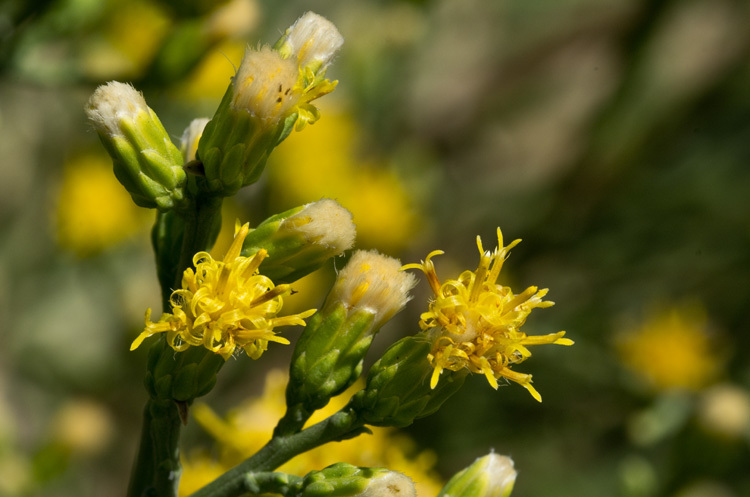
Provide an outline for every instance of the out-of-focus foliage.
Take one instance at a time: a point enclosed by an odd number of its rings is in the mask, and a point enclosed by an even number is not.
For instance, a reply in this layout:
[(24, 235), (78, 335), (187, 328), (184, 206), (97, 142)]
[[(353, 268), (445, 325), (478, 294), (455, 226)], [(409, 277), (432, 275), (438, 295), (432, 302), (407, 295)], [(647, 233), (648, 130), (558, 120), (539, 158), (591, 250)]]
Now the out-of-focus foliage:
[[(148, 212), (120, 203), (126, 192), (107, 194), (115, 184), (99, 177), (108, 159), (84, 120), (83, 104), (97, 84), (113, 79), (135, 83), (175, 138), (194, 117), (212, 115), (246, 44), (273, 38), (304, 11), (312, 9), (334, 21), (347, 41), (329, 77), (341, 81), (317, 124), (283, 144), (270, 160), (268, 180), (244, 190), (224, 215), (258, 223), (269, 214), (323, 196), (336, 198), (354, 213), (362, 246), (377, 246), (409, 263), (435, 248), (446, 249), (439, 274), (447, 278), (476, 263), (475, 234), (490, 240), (498, 224), (509, 239), (521, 238), (504, 284), (547, 286), (556, 305), (524, 325), (538, 335), (564, 329), (577, 344), (562, 354), (541, 349), (529, 369), (545, 401), (539, 405), (520, 388), (489, 389), (475, 377), (438, 414), (416, 422), (408, 432), (422, 447), (437, 453), (437, 467), (446, 477), (492, 448), (512, 455), (519, 471), (514, 496), (742, 496), (750, 494), (750, 319), (746, 310), (750, 295), (750, 30), (750, 5), (741, 0), (520, 1), (452, 0), (334, 2), (85, 0), (9, 1), (0, 4), (0, 338), (0, 495), (118, 495), (124, 488), (139, 429), (144, 352), (128, 352), (128, 345), (143, 328), (143, 309), (158, 306), (159, 294), (148, 244)], [(210, 401), (222, 414), (262, 387), (266, 365), (288, 362), (290, 348), (249, 367), (229, 364)], [(427, 309), (428, 288), (423, 284), (405, 312), (376, 339), (373, 354), (397, 337), (417, 331), (419, 314)], [(204, 434), (191, 423), (185, 449), (208, 446)], [(654, 309), (680, 309), (681, 320), (655, 319)], [(299, 288), (313, 288), (330, 277), (331, 267)], [(656, 373), (678, 379), (657, 382)], [(299, 154), (301, 144), (316, 153)]]
[[(180, 495), (188, 495), (239, 463), (249, 455), (258, 451), (268, 440), (268, 436), (286, 409), (284, 395), (288, 374), (276, 369), (270, 371), (264, 381), (264, 388), (261, 396), (248, 399), (228, 413), (226, 420), (220, 418), (205, 404), (198, 404), (193, 411), (196, 420), (213, 438), (214, 451), (195, 449), (184, 459), (185, 479), (181, 482)], [(323, 468), (340, 461), (348, 461), (352, 464), (375, 467), (386, 467), (409, 475), (414, 480), (419, 494), (436, 495), (440, 490), (441, 482), (434, 472), (435, 456), (431, 451), (417, 450), (409, 437), (396, 433), (393, 429), (374, 427), (371, 438), (364, 443), (362, 439), (355, 438), (327, 446), (320, 447), (295, 457), (278, 469), (291, 474), (304, 474), (317, 468)], [(321, 421), (343, 407), (350, 396), (364, 385), (358, 384), (317, 412), (307, 425)]]

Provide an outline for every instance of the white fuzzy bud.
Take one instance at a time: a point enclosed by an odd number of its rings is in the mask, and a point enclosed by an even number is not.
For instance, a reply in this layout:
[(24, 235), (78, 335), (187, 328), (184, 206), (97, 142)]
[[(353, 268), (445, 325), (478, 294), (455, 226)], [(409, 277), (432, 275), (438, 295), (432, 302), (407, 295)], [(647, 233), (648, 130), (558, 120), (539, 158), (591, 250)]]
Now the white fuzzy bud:
[(356, 229), (352, 219), (352, 214), (333, 199), (323, 199), (306, 205), (301, 211), (286, 219), (280, 224), (280, 231), (289, 231), (301, 234), (308, 243), (321, 245), (329, 249), (331, 253), (340, 254), (353, 247), (356, 234)]
[(113, 160), (114, 174), (131, 195), (137, 205), (166, 211), (184, 202), (184, 184), (187, 176), (182, 168), (183, 158), (154, 112), (147, 105), (143, 95), (130, 85), (113, 81), (100, 86), (94, 92), (85, 106), (85, 112)]
[(296, 61), (283, 58), (280, 53), (266, 46), (258, 50), (247, 49), (234, 80), (234, 92), (231, 104), (232, 109), (248, 111), (254, 116), (271, 123), (276, 123), (282, 118), (287, 116), (299, 99), (299, 92), (294, 90), (298, 80), (299, 72)]
[(410, 478), (403, 474), (395, 471), (387, 471), (380, 476), (373, 478), (365, 489), (365, 490), (351, 497), (416, 497), (416, 489), (414, 483)]
[(488, 489), (486, 493), (483, 497), (504, 497), (510, 494), (512, 490), (517, 476), (517, 472), (514, 467), (514, 463), (510, 457), (500, 455), (491, 453), (483, 458), (484, 470), (488, 477)]
[(279, 52), (285, 57), (291, 57), (296, 59), (300, 67), (310, 66), (314, 72), (326, 68), (343, 44), (343, 38), (333, 23), (321, 16), (312, 12), (307, 12), (302, 16), (290, 27), (277, 45)]
[(382, 255), (375, 251), (366, 251), (360, 250), (355, 252), (348, 263), (339, 273), (336, 281), (327, 300), (332, 302), (341, 301), (350, 309), (370, 311), (375, 315), (374, 330), (378, 328), (402, 309), (410, 299), (409, 291), (415, 286), (416, 280), (414, 276), (400, 270), (401, 265), (399, 261), (393, 258)]
[(211, 120), (208, 118), (197, 118), (192, 120), (188, 126), (184, 131), (181, 138), (180, 146), (180, 150), (186, 163), (196, 159), (196, 154), (200, 138), (206, 125)]
[(132, 120), (141, 112), (149, 113), (149, 109), (142, 94), (129, 84), (113, 81), (98, 87), (89, 99), (85, 109), (88, 117), (98, 132), (113, 135), (123, 135), (120, 124), (121, 120)]
[(517, 475), (512, 459), (506, 456), (502, 456), (493, 452), (478, 459), (468, 467), (454, 475), (441, 491), (437, 497), (508, 497), (512, 492)]

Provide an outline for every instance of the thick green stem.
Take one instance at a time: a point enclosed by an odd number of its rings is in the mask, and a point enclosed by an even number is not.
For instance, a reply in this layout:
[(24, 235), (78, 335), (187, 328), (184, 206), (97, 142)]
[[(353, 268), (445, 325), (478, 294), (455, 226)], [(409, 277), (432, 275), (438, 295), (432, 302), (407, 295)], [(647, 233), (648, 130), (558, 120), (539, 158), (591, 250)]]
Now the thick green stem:
[(161, 288), (163, 311), (168, 311), (170, 307), (170, 299), (177, 270), (177, 265), (180, 258), (185, 222), (184, 218), (174, 211), (158, 213), (151, 234), (152, 245), (154, 250), (157, 274)]
[(285, 497), (296, 497), (299, 493), (299, 487), (303, 480), (303, 478), (297, 476), (276, 472), (251, 472), (245, 474), (242, 479), (242, 493), (236, 495), (239, 496), (249, 493), (257, 495), (264, 494), (279, 494)]
[(139, 450), (132, 473), (127, 495), (129, 497), (171, 497), (176, 496), (181, 471), (178, 446), (181, 423), (178, 411), (175, 403), (171, 401), (160, 401), (151, 399), (147, 402), (144, 412), (144, 419)]
[(199, 191), (194, 198), (191, 208), (184, 213), (185, 227), (179, 261), (177, 265), (173, 288), (180, 288), (184, 270), (192, 265), (194, 256), (197, 252), (209, 249), (213, 244), (217, 236), (220, 227), (222, 198)]
[(134, 465), (131, 472), (127, 495), (127, 497), (139, 497), (145, 494), (148, 486), (154, 479), (155, 466), (153, 462), (155, 460), (154, 451), (154, 447), (151, 438), (151, 433), (152, 427), (150, 411), (150, 406), (148, 402), (144, 409), (143, 422), (139, 446)]
[[(164, 312), (170, 311), (168, 300), (172, 289), (180, 287), (183, 271), (191, 265), (194, 254), (209, 248), (215, 240), (220, 224), (222, 198), (205, 194), (199, 191), (191, 198), (190, 207), (178, 213), (170, 212), (159, 216), (152, 236), (156, 253), (157, 270), (162, 288)], [(177, 403), (170, 399), (160, 399), (150, 398), (146, 405), (139, 449), (131, 475), (128, 497), (176, 497), (181, 469), (179, 459), (179, 441), (181, 421)], [(181, 243), (177, 251), (180, 237)]]
[(191, 497), (232, 497), (240, 495), (245, 491), (245, 477), (247, 473), (271, 471), (275, 469), (297, 455), (329, 442), (345, 440), (364, 432), (363, 424), (357, 417), (355, 412), (347, 407), (332, 416), (296, 434), (272, 438), (260, 451), (225, 473), (211, 483), (194, 493)]
[(288, 405), (285, 415), (279, 421), (273, 432), (273, 437), (282, 437), (291, 435), (300, 431), (311, 416), (313, 412), (307, 410), (302, 403), (299, 403), (291, 406)]

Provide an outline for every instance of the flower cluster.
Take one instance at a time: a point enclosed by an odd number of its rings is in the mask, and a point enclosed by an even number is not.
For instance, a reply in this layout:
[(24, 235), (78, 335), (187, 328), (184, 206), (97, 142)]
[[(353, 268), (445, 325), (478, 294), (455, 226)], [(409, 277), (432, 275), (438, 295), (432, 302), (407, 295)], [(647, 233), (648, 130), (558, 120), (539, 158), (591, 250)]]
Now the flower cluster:
[(195, 270), (189, 268), (183, 273), (182, 288), (173, 292), (171, 298), (172, 313), (165, 313), (157, 323), (150, 320), (150, 308), (146, 314), (146, 329), (135, 339), (130, 350), (137, 348), (145, 338), (166, 331), (168, 344), (176, 351), (182, 351), (191, 346), (203, 346), (227, 359), (240, 347), (253, 359), (259, 358), (266, 349), (269, 341), (288, 344), (288, 340), (275, 334), (274, 328), (287, 325), (305, 325), (304, 319), (313, 314), (314, 310), (282, 317), (276, 317), (283, 305), (283, 295), (290, 290), (289, 285), (275, 285), (268, 277), (258, 274), (257, 270), (266, 255), (266, 251), (260, 251), (248, 258), (240, 255), (243, 242), (250, 229), (247, 224), (240, 228), (223, 261), (216, 261), (206, 252), (199, 252), (194, 257)]
[[(275, 388), (275, 399), (256, 401), (224, 421), (206, 406), (196, 405), (192, 415), (219, 443), (220, 461), (215, 465), (200, 457), (186, 458), (188, 482), (183, 481), (182, 492), (200, 487), (195, 496), (280, 494), (284, 497), (324, 497), (332, 495), (356, 497), (415, 497), (415, 484), (436, 486), (429, 453), (409, 462), (413, 449), (389, 431), (371, 431), (369, 427), (403, 427), (438, 410), (462, 385), (469, 373), (482, 373), (496, 390), (500, 379), (517, 382), (541, 402), (529, 375), (511, 369), (532, 355), (528, 346), (542, 344), (572, 345), (563, 332), (531, 337), (519, 330), (533, 309), (554, 305), (544, 300), (547, 290), (530, 287), (518, 294), (497, 282), (509, 252), (520, 240), (505, 245), (499, 228), (497, 249), (486, 252), (478, 236), (479, 266), (441, 284), (431, 259), (443, 251), (432, 251), (422, 263), (405, 265), (375, 251), (355, 251), (338, 275), (320, 311), (311, 310), (279, 317), (291, 285), (355, 246), (356, 233), (352, 214), (332, 199), (321, 199), (274, 214), (252, 229), (238, 221), (233, 242), (220, 261), (205, 251), (216, 242), (223, 200), (261, 179), (270, 153), (295, 129), (299, 130), (320, 118), (314, 100), (332, 91), (338, 82), (325, 79), (326, 71), (344, 41), (334, 24), (314, 13), (306, 13), (285, 32), (276, 44), (247, 50), (212, 119), (195, 119), (185, 131), (178, 149), (143, 96), (130, 84), (112, 82), (97, 88), (87, 105), (88, 116), (113, 160), (115, 175), (138, 205), (158, 209), (152, 237), (165, 311), (157, 322), (151, 321), (151, 308), (146, 311), (145, 328), (130, 346), (132, 351), (153, 335), (161, 336), (150, 349), (144, 384), (149, 395), (138, 454), (128, 495), (177, 496), (180, 470), (179, 445), (180, 423), (187, 423), (193, 401), (211, 391), (226, 360), (243, 351), (254, 360), (260, 358), (271, 342), (290, 344), (277, 331), (278, 326), (305, 325), (292, 353), (286, 390)], [(302, 146), (296, 161), (315, 172), (310, 178), (355, 192), (365, 222), (387, 225), (393, 245), (408, 237), (415, 222), (406, 201), (389, 202), (392, 210), (379, 208), (375, 218), (367, 191), (386, 190), (399, 201), (399, 185), (392, 176), (347, 172), (352, 161), (346, 154), (330, 162), (318, 151), (341, 146)], [(361, 379), (366, 356), (378, 330), (406, 306), (416, 279), (409, 268), (423, 271), (435, 296), (420, 319), (421, 333), (399, 339), (370, 367), (363, 387), (350, 395), (341, 395)], [(516, 477), (511, 459), (490, 454), (454, 477), (437, 497), (508, 497)], [(307, 167), (312, 156), (329, 164), (327, 171)], [(363, 433), (373, 435), (366, 447), (352, 440)], [(377, 466), (401, 467), (411, 478)], [(263, 412), (269, 402), (279, 408), (274, 413)], [(336, 449), (318, 447), (337, 440)], [(299, 476), (274, 470), (307, 472)], [(239, 422), (247, 414), (253, 414), (251, 422)], [(335, 461), (343, 457), (359, 465)]]
[(438, 250), (430, 253), (425, 260), (418, 264), (408, 264), (401, 269), (417, 268), (423, 270), (435, 295), (429, 306), (429, 310), (421, 315), (420, 327), (424, 330), (431, 330), (433, 346), (428, 358), (434, 369), (430, 384), (433, 388), (437, 385), (441, 372), (445, 369), (457, 371), (467, 367), (471, 372), (484, 374), (491, 386), (497, 389), (499, 377), (511, 380), (525, 387), (537, 401), (541, 401), (541, 396), (531, 384), (531, 375), (512, 371), (511, 366), (527, 359), (532, 354), (526, 346), (544, 344), (572, 345), (573, 341), (564, 337), (565, 331), (541, 336), (528, 336), (520, 329), (533, 309), (553, 306), (553, 302), (542, 300), (548, 291), (533, 286), (518, 294), (514, 294), (511, 288), (497, 283), (500, 272), (511, 248), (521, 241), (517, 239), (504, 247), (502, 233), (498, 227), (498, 247), (492, 252), (484, 251), (480, 237), (476, 237), (480, 255), (480, 261), (476, 271), (465, 271), (456, 279), (440, 283), (431, 258), (444, 252)]

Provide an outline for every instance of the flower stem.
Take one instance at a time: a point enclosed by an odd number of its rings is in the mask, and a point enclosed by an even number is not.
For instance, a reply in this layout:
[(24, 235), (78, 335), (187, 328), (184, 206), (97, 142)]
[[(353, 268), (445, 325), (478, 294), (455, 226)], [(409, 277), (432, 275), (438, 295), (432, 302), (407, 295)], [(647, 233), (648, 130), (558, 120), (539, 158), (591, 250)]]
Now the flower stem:
[(197, 252), (210, 249), (219, 233), (221, 221), (221, 213), (222, 197), (212, 195), (202, 192), (198, 192), (193, 199), (191, 206), (184, 214), (185, 227), (179, 261), (177, 265), (172, 288), (180, 288), (184, 270), (192, 265), (194, 256)]
[[(220, 224), (222, 198), (198, 191), (190, 199), (189, 207), (183, 211), (159, 214), (152, 236), (157, 263), (157, 271), (161, 285), (164, 311), (169, 312), (169, 296), (174, 288), (180, 288), (183, 271), (191, 265), (195, 253), (208, 249), (215, 241)], [(144, 419), (139, 449), (131, 475), (127, 497), (143, 497), (147, 496), (176, 497), (181, 469), (179, 459), (179, 443), (181, 418), (177, 403), (173, 399), (152, 397), (147, 402), (144, 412)]]
[(350, 408), (346, 407), (337, 413), (318, 423), (293, 435), (274, 437), (257, 453), (225, 473), (211, 483), (194, 493), (190, 497), (232, 497), (240, 495), (247, 491), (245, 485), (246, 473), (271, 471), (275, 469), (297, 455), (329, 442), (345, 440), (361, 434), (366, 430), (362, 421), (357, 419), (356, 413)]
[(285, 497), (296, 497), (299, 493), (299, 488), (304, 479), (294, 475), (276, 472), (249, 472), (244, 475), (242, 479), (242, 492), (236, 495), (255, 494), (279, 494)]
[(181, 423), (175, 402), (150, 399), (147, 403), (144, 412), (144, 419), (139, 450), (131, 475), (127, 497), (141, 497), (155, 495), (166, 497), (176, 496), (181, 471), (178, 446)]

